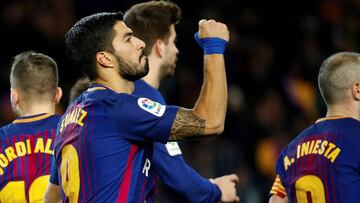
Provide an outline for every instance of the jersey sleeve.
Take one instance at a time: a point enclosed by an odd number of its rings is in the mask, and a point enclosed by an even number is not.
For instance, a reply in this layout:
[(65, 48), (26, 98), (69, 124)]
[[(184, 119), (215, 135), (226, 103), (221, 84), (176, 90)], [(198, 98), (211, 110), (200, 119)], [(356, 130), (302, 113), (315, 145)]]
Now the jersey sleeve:
[(168, 186), (185, 196), (191, 202), (202, 203), (215, 202), (219, 202), (221, 197), (221, 192), (219, 188), (208, 180), (203, 178), (193, 169), (186, 163), (181, 154), (181, 151), (177, 144), (178, 143), (174, 143), (165, 145), (160, 143), (154, 143), (154, 148), (153, 159), (154, 167), (157, 173), (160, 177), (164, 184)]
[(58, 174), (58, 169), (55, 157), (54, 155), (53, 158), (51, 160), (50, 176), (50, 183), (57, 185), (59, 185)]
[(287, 196), (286, 191), (283, 185), (282, 184), (281, 180), (279, 175), (277, 175), (274, 182), (270, 192), (270, 196), (272, 195), (276, 195), (282, 198), (285, 198), (283, 197)]
[(179, 107), (174, 106), (170, 106), (162, 105), (149, 99), (145, 98), (141, 98), (130, 95), (124, 95), (109, 109), (109, 115), (110, 119), (114, 126), (120, 133), (124, 138), (133, 141), (148, 141), (167, 142), (172, 126), (174, 120)]

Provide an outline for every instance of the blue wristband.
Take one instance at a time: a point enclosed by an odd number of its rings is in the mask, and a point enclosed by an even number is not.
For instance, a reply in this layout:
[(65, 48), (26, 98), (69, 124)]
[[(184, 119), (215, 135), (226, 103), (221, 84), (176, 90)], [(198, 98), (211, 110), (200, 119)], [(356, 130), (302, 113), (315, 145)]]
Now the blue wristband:
[(226, 48), (227, 42), (227, 41), (221, 38), (213, 37), (199, 39), (199, 35), (198, 31), (194, 36), (195, 39), (199, 45), (204, 51), (204, 54), (224, 54)]

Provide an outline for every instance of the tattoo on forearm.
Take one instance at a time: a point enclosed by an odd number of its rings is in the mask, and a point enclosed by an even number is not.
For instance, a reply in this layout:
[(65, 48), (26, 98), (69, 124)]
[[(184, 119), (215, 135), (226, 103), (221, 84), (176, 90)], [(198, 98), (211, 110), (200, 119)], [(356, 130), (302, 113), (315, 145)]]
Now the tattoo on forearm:
[(200, 118), (194, 114), (192, 110), (181, 108), (180, 108), (177, 113), (171, 130), (169, 139), (172, 140), (182, 140), (186, 138), (199, 136), (200, 135), (204, 132), (205, 124), (205, 120)]

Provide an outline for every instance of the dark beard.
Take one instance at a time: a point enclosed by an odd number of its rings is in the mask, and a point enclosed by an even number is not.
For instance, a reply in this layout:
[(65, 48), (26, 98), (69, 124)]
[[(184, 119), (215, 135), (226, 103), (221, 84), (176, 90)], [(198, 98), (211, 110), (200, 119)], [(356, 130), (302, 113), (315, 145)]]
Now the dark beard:
[[(144, 66), (142, 67), (136, 67), (138, 66), (132, 63), (129, 63), (122, 59), (121, 57), (117, 56), (116, 55), (116, 59), (119, 66), (119, 73), (121, 77), (129, 81), (133, 81), (133, 82), (147, 75), (149, 71), (148, 59), (146, 57), (146, 61)], [(139, 61), (141, 59), (140, 57)]]

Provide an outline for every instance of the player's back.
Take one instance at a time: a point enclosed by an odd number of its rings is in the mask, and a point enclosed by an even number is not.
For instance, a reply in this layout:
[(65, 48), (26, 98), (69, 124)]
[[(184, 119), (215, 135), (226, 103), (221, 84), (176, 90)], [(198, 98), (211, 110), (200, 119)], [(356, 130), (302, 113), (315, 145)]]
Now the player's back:
[(43, 114), (35, 115), (35, 116), (23, 117), (17, 119), (12, 123), (5, 126), (0, 129), (0, 144), (1, 148), (0, 157), (0, 202), (43, 202), (44, 193), (49, 181), (50, 167), (50, 161), (53, 155), (54, 139), (55, 137), (56, 127), (60, 117), (59, 115)]
[(276, 166), (276, 170), (285, 188), (290, 202), (315, 202), (319, 203), (326, 202), (330, 203), (341, 202), (360, 202), (360, 122), (352, 118), (336, 117), (330, 117), (321, 119), (304, 131), (289, 144), (282, 152)]
[[(59, 167), (59, 183), (62, 189), (63, 200), (68, 200), (72, 202), (144, 202), (146, 185), (148, 180), (152, 147), (152, 141), (160, 141), (165, 142), (170, 131), (172, 121), (168, 121), (164, 107), (160, 107), (163, 116), (154, 111), (159, 105), (142, 98), (138, 98), (127, 94), (118, 94), (102, 85), (93, 85), (70, 105), (60, 121), (57, 132), (57, 137), (55, 149), (57, 163)], [(173, 109), (171, 117), (175, 117), (176, 109)], [(166, 128), (155, 128), (157, 124)]]

